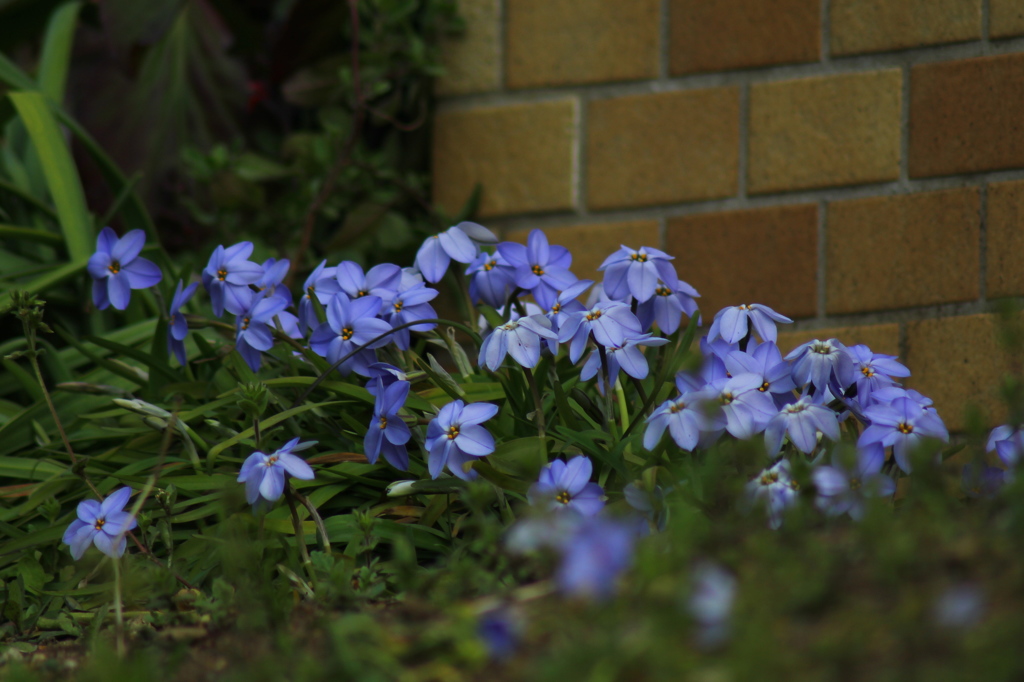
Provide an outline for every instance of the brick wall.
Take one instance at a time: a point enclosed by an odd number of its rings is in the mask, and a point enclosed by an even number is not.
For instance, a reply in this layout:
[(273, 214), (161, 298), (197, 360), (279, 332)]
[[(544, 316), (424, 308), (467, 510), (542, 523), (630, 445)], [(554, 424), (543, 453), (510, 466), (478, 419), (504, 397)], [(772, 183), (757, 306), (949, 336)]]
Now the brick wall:
[(596, 278), (595, 266), (619, 244), (660, 246), (675, 256), (680, 275), (703, 293), (702, 309), (711, 315), (724, 305), (761, 301), (798, 320), (779, 340), (784, 350), (812, 337), (831, 335), (903, 357), (915, 374), (909, 384), (933, 397), (952, 428), (962, 428), (967, 401), (981, 405), (992, 423), (1003, 418), (995, 386), (1008, 361), (995, 339), (994, 298), (1024, 296), (1024, 0), (460, 0), (469, 32), (444, 46), (448, 75), (438, 82), (439, 110), (434, 123), (434, 200), (454, 214), (479, 182), (484, 189), (477, 219), (516, 240), (536, 226), (573, 251), (578, 276)]

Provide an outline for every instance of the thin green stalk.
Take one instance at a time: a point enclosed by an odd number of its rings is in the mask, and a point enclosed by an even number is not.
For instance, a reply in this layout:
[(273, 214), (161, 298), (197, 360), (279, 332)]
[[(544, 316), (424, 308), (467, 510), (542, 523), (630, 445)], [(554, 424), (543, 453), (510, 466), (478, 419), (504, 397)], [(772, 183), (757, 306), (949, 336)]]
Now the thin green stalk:
[(536, 423), (539, 437), (544, 438), (546, 434), (546, 425), (542, 399), (541, 398), (539, 388), (535, 377), (531, 369), (527, 367), (522, 367), (527, 379), (535, 406)]
[(114, 576), (114, 596), (115, 618), (115, 628), (117, 652), (119, 658), (123, 658), (126, 654), (126, 648), (124, 638), (123, 615), (121, 576), (120, 567), (120, 559), (112, 557)]

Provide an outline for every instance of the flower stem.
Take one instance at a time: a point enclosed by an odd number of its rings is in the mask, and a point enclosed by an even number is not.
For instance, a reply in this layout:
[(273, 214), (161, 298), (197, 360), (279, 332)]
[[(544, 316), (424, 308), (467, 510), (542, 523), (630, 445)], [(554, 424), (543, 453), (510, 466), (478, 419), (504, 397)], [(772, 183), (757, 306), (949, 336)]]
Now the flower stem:
[(524, 372), (527, 379), (535, 406), (536, 421), (538, 430), (539, 437), (543, 438), (546, 434), (546, 425), (544, 411), (539, 389), (536, 379), (531, 369), (527, 367), (523, 367)]
[(126, 651), (124, 637), (122, 596), (121, 592), (122, 588), (121, 582), (120, 559), (112, 557), (114, 576), (114, 597), (115, 619), (115, 632), (118, 658), (124, 658)]

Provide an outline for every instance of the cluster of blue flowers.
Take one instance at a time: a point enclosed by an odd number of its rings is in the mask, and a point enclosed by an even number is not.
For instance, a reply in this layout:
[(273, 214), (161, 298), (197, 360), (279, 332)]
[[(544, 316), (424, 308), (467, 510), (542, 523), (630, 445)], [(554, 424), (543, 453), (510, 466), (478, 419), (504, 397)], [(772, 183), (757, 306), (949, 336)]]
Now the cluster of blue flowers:
[[(679, 278), (669, 255), (650, 247), (622, 247), (602, 262), (602, 283), (575, 276), (570, 252), (534, 229), (524, 244), (501, 241), (479, 224), (464, 222), (425, 240), (410, 269), (384, 263), (366, 270), (349, 260), (330, 267), (322, 261), (307, 278), (297, 301), (283, 283), (291, 264), (286, 260), (251, 261), (252, 243), (218, 246), (200, 276), (215, 315), (235, 315), (235, 348), (251, 369), (257, 371), (278, 338), (300, 339), (344, 375), (359, 374), (376, 401), (363, 445), (369, 463), (382, 457), (394, 468), (408, 470), (410, 442), (419, 442), (430, 477), (439, 478), (444, 470), (465, 481), (477, 477), (473, 462), (494, 452), (496, 440), (484, 424), (498, 413), (497, 405), (453, 400), (430, 418), (424, 433), (409, 426), (415, 416), (405, 406), (412, 384), (402, 369), (379, 359), (377, 350), (393, 345), (399, 352), (410, 349), (412, 333), (435, 329), (434, 288), (455, 261), (466, 266), (471, 302), (493, 307), (504, 320), (492, 328), (482, 321), (478, 366), (497, 373), (509, 362), (530, 370), (546, 355), (559, 355), (561, 345), (585, 382), (594, 379), (599, 392), (611, 390), (623, 375), (640, 381), (650, 374), (645, 348), (663, 345), (697, 309), (698, 291)], [(764, 508), (771, 528), (780, 526), (784, 511), (801, 499), (789, 460), (799, 455), (811, 463), (818, 507), (829, 515), (863, 516), (866, 498), (894, 493), (894, 468), (910, 473), (914, 453), (925, 439), (949, 440), (946, 428), (928, 399), (898, 384), (910, 372), (893, 357), (831, 339), (808, 341), (784, 357), (777, 345), (777, 325), (791, 320), (761, 304), (743, 304), (718, 311), (701, 343), (702, 368), (675, 376), (678, 393), (647, 416), (643, 444), (649, 451), (661, 447), (665, 432), (685, 452), (710, 447), (726, 433), (738, 439), (764, 438), (766, 467), (747, 484), (745, 504)], [(530, 490), (529, 502), (546, 513), (543, 524), (519, 535), (560, 552), (559, 582), (567, 593), (607, 595), (617, 575), (628, 566), (640, 523), (605, 514), (603, 490), (594, 482), (591, 460), (579, 456), (550, 463)], [(131, 291), (159, 283), (160, 270), (140, 255), (144, 240), (139, 230), (120, 238), (105, 227), (89, 265), (96, 307), (127, 308)], [(270, 455), (256, 451), (245, 462), (238, 477), (252, 505), (274, 502), (284, 493), (287, 475), (308, 481), (314, 470), (294, 453), (314, 444), (294, 439)], [(178, 282), (168, 314), (169, 350), (185, 365), (188, 321), (182, 312), (199, 285)], [(1019, 430), (1006, 427), (993, 434), (991, 445), (1006, 462), (1017, 462), (1024, 442)], [(626, 499), (657, 528), (665, 522), (650, 494), (626, 490)], [(841, 423), (857, 424), (858, 444), (852, 455), (837, 447)], [(84, 550), (84, 532), (77, 528), (73, 546)]]
[[(766, 451), (773, 461), (747, 485), (747, 502), (765, 507), (772, 528), (781, 525), (783, 510), (797, 502), (799, 485), (791, 476), (788, 457), (800, 452), (811, 459), (818, 506), (829, 515), (847, 514), (856, 519), (863, 517), (865, 496), (889, 496), (895, 492), (895, 480), (882, 471), (893, 464), (906, 474), (912, 470), (911, 455), (928, 439), (948, 441), (948, 431), (929, 400), (916, 391), (901, 387), (897, 380), (911, 374), (894, 356), (873, 353), (866, 345), (847, 347), (835, 339), (807, 341), (783, 357), (777, 346), (777, 323), (791, 321), (761, 304), (728, 307), (719, 312), (701, 344), (704, 360), (700, 373), (680, 373), (675, 380), (680, 395), (665, 402), (649, 416), (644, 446), (654, 450), (667, 430), (677, 445), (687, 451), (711, 446), (726, 432), (738, 439), (748, 439), (763, 433)], [(860, 426), (854, 461), (846, 461), (842, 452), (828, 445), (840, 440), (840, 423), (851, 420)], [(890, 448), (894, 458), (887, 463), (886, 450)]]

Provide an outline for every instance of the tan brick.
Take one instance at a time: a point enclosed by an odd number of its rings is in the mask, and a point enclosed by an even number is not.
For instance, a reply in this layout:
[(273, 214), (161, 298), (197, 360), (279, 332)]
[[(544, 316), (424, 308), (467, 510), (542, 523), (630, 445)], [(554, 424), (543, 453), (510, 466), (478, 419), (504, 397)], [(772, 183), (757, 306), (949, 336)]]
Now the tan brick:
[(988, 189), (986, 240), (986, 292), (988, 297), (1000, 297), (1024, 295), (1024, 180), (991, 184)]
[(442, 96), (491, 91), (500, 88), (500, 11), (499, 0), (459, 0), (459, 12), (465, 21), (466, 29), (462, 35), (444, 37), (440, 42), (440, 55), (445, 74), (435, 81), (435, 92)]
[(898, 177), (900, 153), (900, 123), (901, 73), (895, 69), (871, 72), (812, 78), (755, 85), (751, 88), (749, 174), (749, 189), (758, 193), (892, 180)]
[(913, 374), (905, 384), (931, 398), (951, 431), (961, 430), (965, 425), (965, 408), (969, 402), (979, 407), (989, 416), (989, 426), (1006, 419), (1006, 410), (998, 395), (1000, 380), (1007, 367), (1006, 356), (997, 340), (997, 318), (993, 315), (970, 315), (965, 316), (916, 321), (907, 324), (907, 364)]
[(817, 226), (817, 207), (812, 204), (694, 215), (669, 219), (666, 236), (666, 252), (676, 257), (675, 264), (680, 277), (695, 287), (703, 296), (698, 302), (707, 324), (722, 307), (748, 303), (762, 303), (791, 318), (808, 317), (816, 314)]
[(813, 330), (781, 331), (787, 327), (780, 327), (777, 344), (784, 356), (801, 344), (817, 339), (824, 340), (835, 338), (847, 346), (862, 344), (867, 345), (873, 352), (899, 356), (899, 325), (895, 323), (884, 324), (822, 328)]
[(479, 217), (569, 209), (574, 205), (573, 175), (575, 138), (576, 99), (542, 103), (438, 113), (434, 124), (433, 161), (434, 201), (453, 215), (465, 204), (477, 182), (483, 186)]
[[(571, 251), (573, 258), (571, 269), (579, 278), (601, 281), (604, 274), (596, 270), (610, 254), (618, 250), (622, 244), (636, 248), (643, 246), (660, 247), (660, 224), (655, 220), (579, 225), (553, 228), (545, 230), (549, 243), (563, 245)], [(507, 240), (525, 243), (531, 229), (518, 229), (504, 233)]]
[(819, 0), (775, 0), (769, 3), (762, 0), (670, 0), (670, 67), (673, 75), (800, 62), (818, 61), (820, 55), (820, 27), (821, 9)]
[(976, 299), (979, 295), (980, 195), (976, 188), (963, 188), (901, 196), (875, 197), (829, 203), (826, 216), (826, 309), (828, 313), (852, 313)]
[(1024, 35), (1024, 7), (1019, 0), (990, 0), (990, 38), (1002, 38), (1020, 35)]
[(590, 104), (587, 137), (587, 165), (588, 205), (596, 209), (650, 205), (731, 196), (737, 191), (739, 135), (739, 92), (736, 87), (634, 96), (595, 101)]
[(964, 41), (981, 38), (982, 25), (981, 0), (832, 0), (830, 8), (830, 48), (832, 53), (839, 55), (901, 49), (926, 45)]
[(539, 87), (557, 85), (633, 80), (657, 77), (659, 58), (659, 33), (660, 0), (506, 0), (506, 82), (509, 88)]
[(909, 164), (910, 175), (917, 177), (964, 173), (1024, 166), (1024, 137), (1021, 133), (1021, 113), (1024, 109), (1024, 54), (1008, 55), (920, 65), (913, 68), (911, 74)]

